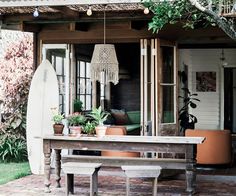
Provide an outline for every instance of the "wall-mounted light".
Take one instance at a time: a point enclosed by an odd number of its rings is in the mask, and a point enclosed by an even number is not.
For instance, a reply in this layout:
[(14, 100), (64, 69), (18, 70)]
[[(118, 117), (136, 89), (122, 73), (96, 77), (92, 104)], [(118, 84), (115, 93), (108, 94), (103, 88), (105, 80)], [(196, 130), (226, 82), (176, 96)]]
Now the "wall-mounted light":
[(89, 17), (90, 16), (92, 15), (92, 9), (90, 5), (86, 13)]
[(33, 13), (34, 18), (35, 17), (38, 17), (39, 15), (38, 7), (36, 7)]
[(228, 64), (225, 57), (224, 49), (222, 49), (221, 55), (220, 58), (221, 62), (222, 60), (222, 65), (225, 66), (229, 65)]
[(145, 15), (149, 14), (149, 8), (145, 8), (144, 10), (144, 14), (147, 14)]

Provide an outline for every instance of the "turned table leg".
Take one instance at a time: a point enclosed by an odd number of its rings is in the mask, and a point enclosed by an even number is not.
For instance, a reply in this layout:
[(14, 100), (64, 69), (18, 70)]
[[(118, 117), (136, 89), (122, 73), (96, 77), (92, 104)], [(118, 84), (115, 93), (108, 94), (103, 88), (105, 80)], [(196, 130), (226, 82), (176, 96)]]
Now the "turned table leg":
[(49, 188), (51, 183), (50, 182), (50, 172), (51, 154), (50, 144), (49, 140), (44, 140), (43, 143), (44, 160), (44, 179), (45, 177), (44, 182), (45, 188), (44, 192), (49, 194), (50, 190)]
[(187, 187), (186, 191), (191, 194), (195, 194), (196, 192), (196, 147), (198, 146), (194, 145), (188, 145), (186, 149), (186, 179)]
[(56, 163), (55, 167), (56, 181), (56, 186), (57, 188), (61, 187), (60, 182), (61, 178), (60, 173), (61, 175), (61, 150), (57, 149), (55, 149), (55, 159)]

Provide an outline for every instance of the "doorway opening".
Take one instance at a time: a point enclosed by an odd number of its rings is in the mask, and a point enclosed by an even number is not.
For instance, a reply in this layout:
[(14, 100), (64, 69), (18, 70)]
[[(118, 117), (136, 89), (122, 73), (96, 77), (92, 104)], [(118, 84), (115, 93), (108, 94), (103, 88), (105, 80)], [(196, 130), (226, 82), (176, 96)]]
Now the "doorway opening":
[(231, 130), (231, 133), (236, 133), (236, 79), (235, 81), (236, 75), (236, 68), (224, 68), (224, 129), (228, 129)]
[(91, 103), (92, 95), (97, 97), (97, 105), (104, 104), (104, 109), (109, 110), (113, 108), (118, 109), (124, 109), (127, 111), (140, 111), (140, 47), (139, 43), (116, 43), (115, 46), (117, 57), (119, 64), (119, 82), (116, 86), (111, 83), (109, 85), (105, 85), (105, 89), (101, 89), (102, 86), (97, 82), (96, 89), (97, 87), (95, 95), (92, 88), (95, 86), (89, 85), (88, 81), (90, 74), (89, 68), (93, 52), (94, 44), (81, 44), (75, 45), (76, 67), (76, 72), (75, 91), (76, 98), (81, 99), (82, 102), (86, 103), (86, 109), (90, 111), (92, 106), (89, 106), (89, 103)]

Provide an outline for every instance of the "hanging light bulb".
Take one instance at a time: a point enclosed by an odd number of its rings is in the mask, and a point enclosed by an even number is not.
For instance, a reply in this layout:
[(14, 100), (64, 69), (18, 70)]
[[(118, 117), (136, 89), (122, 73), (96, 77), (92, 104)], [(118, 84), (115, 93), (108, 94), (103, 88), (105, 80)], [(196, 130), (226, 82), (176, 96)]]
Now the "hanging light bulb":
[(144, 14), (149, 14), (149, 8), (145, 8), (144, 10)]
[(33, 13), (34, 18), (35, 17), (38, 17), (39, 15), (38, 7), (36, 7)]
[(87, 13), (88, 16), (91, 16), (92, 14), (92, 10), (90, 5), (89, 7), (86, 13)]

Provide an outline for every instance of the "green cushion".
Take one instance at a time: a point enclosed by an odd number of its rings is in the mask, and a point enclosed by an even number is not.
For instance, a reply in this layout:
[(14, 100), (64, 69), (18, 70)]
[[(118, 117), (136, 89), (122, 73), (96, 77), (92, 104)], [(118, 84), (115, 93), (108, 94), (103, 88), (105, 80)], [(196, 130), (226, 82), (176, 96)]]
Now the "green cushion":
[(127, 114), (131, 124), (140, 124), (140, 115), (141, 117), (140, 111), (128, 111), (126, 112)]
[(127, 131), (127, 132), (131, 132), (136, 129), (140, 129), (141, 127), (141, 125), (139, 124), (133, 124), (131, 125), (123, 125), (126, 127)]

